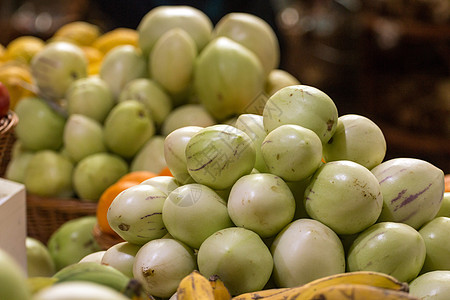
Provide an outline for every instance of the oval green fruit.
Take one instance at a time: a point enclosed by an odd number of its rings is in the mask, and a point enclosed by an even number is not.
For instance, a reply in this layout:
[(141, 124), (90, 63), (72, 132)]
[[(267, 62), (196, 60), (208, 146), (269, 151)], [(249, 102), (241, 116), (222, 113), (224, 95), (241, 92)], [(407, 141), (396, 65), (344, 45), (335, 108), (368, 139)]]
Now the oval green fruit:
[(429, 300), (447, 300), (450, 293), (450, 270), (445, 270), (441, 271), (434, 271), (428, 272), (419, 276), (410, 282), (409, 286), (410, 294), (420, 299)]
[(1, 264), (0, 273), (0, 299), (31, 300), (31, 295), (27, 287), (27, 276), (25, 272), (18, 263), (13, 256), (4, 250), (0, 248), (0, 266)]
[(263, 19), (253, 14), (235, 12), (227, 14), (220, 19), (214, 28), (213, 33), (214, 38), (225, 36), (241, 44), (256, 54), (262, 64), (265, 74), (269, 74), (270, 70), (277, 68), (280, 60), (280, 49), (277, 36), (271, 26)]
[(294, 85), (285, 87), (279, 90), (267, 100), (263, 113), (265, 129), (268, 133), (274, 129), (282, 125), (289, 124), (299, 125), (314, 131), (319, 137), (323, 143), (328, 142), (336, 130), (338, 118), (338, 113), (336, 105), (328, 95), (319, 89), (305, 85)]
[(175, 130), (183, 127), (190, 126), (194, 126), (205, 127), (214, 125), (217, 123), (211, 114), (207, 111), (203, 105), (199, 104), (185, 104), (177, 107), (168, 114), (162, 125), (161, 133), (166, 136)]
[(155, 133), (155, 125), (149, 113), (144, 104), (136, 100), (128, 100), (123, 102), (119, 102), (111, 111), (106, 118), (104, 125), (104, 141), (108, 150), (127, 159), (133, 157)]
[(450, 270), (450, 235), (448, 234), (450, 231), (450, 217), (437, 217), (423, 225), (419, 230), (419, 232), (422, 236), (425, 242), (426, 248), (426, 256), (422, 271), (423, 273), (426, 272), (438, 270)]
[(383, 200), (379, 183), (377, 179), (368, 169), (361, 165), (350, 161), (337, 161), (324, 164), (314, 173), (305, 192), (304, 199), (305, 209), (309, 216), (325, 224), (334, 230), (338, 234), (352, 234), (360, 232), (372, 225), (376, 222), (382, 210)]
[(425, 242), (419, 232), (412, 227), (404, 223), (386, 222), (381, 222), (371, 226), (359, 234), (353, 242), (347, 255), (347, 261), (348, 271), (372, 271), (381, 272), (392, 276), (403, 282), (409, 282), (417, 277), (424, 263), (426, 252)]
[(380, 184), (384, 205), (378, 221), (388, 221), (405, 223), (417, 229), (427, 222), (433, 219), (439, 211), (444, 193), (444, 173), (441, 169), (426, 161), (414, 158), (395, 158), (384, 162), (372, 169), (372, 173), (376, 176)]
[(226, 37), (218, 37), (210, 42), (198, 56), (194, 71), (194, 90), (201, 104), (217, 119), (222, 121), (235, 115), (243, 113), (253, 113), (257, 109), (261, 99), (265, 102), (264, 87), (265, 77), (262, 65), (255, 54), (240, 44)]
[(269, 73), (266, 80), (265, 87), (265, 92), (269, 97), (282, 88), (289, 86), (301, 84), (299, 80), (292, 74), (285, 70), (281, 69), (274, 69), (269, 72)]
[(214, 189), (225, 189), (230, 187), (241, 177), (250, 173), (254, 167), (256, 156), (256, 152), (254, 144), (247, 134), (233, 126), (229, 125), (220, 124), (203, 128), (190, 138), (186, 146), (185, 152), (187, 169), (190, 175), (197, 183), (201, 183)]
[(55, 272), (55, 264), (46, 245), (39, 240), (35, 238), (27, 236), (25, 242), (27, 257), (27, 273), (28, 277), (48, 277), (52, 276)]
[(145, 55), (149, 55), (158, 39), (166, 32), (174, 28), (181, 28), (187, 32), (195, 42), (196, 46), (199, 51), (204, 48), (210, 40), (213, 24), (207, 15), (200, 10), (191, 6), (181, 5), (175, 6), (161, 5), (151, 10), (144, 15), (137, 27), (139, 38), (139, 46)]

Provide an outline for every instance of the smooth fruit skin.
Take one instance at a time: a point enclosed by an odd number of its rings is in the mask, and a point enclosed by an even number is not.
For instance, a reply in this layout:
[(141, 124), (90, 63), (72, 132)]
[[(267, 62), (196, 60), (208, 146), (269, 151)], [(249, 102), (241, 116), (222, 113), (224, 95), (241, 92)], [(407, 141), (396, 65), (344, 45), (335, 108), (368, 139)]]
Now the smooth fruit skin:
[(59, 150), (63, 143), (63, 134), (65, 123), (65, 118), (52, 109), (45, 101), (44, 99), (36, 97), (23, 98), (16, 106), (15, 111), (20, 120), (15, 128), (15, 133), (17, 137), (21, 142), (24, 148), (36, 151), (46, 149)]
[(288, 72), (284, 70), (280, 69), (274, 69), (269, 72), (269, 73), (266, 80), (265, 87), (265, 92), (269, 97), (282, 88), (289, 86), (301, 84), (299, 80), (294, 76)]
[(133, 265), (136, 254), (141, 247), (138, 245), (132, 244), (128, 242), (120, 242), (108, 248), (102, 255), (101, 264), (110, 266), (120, 271), (125, 275), (132, 279), (133, 276)]
[(278, 287), (293, 287), (302, 285), (322, 277), (345, 272), (345, 256), (343, 246), (338, 237), (330, 228), (316, 220), (306, 219), (297, 219), (285, 227), (276, 237), (271, 247), (271, 251), (274, 261), (274, 271), (273, 275)]
[(450, 294), (450, 270), (443, 270), (441, 271), (434, 271), (428, 272), (419, 276), (410, 282), (409, 286), (410, 290), (410, 294), (424, 300), (447, 300)]
[(194, 183), (181, 186), (170, 192), (164, 203), (162, 211), (162, 218), (168, 232), (175, 238), (186, 244), (191, 248), (198, 249), (205, 239), (215, 232), (224, 228), (234, 226), (228, 214), (226, 201), (223, 200), (215, 191), (208, 187), (203, 185)]
[(336, 130), (332, 137), (328, 142), (324, 144), (323, 151), (325, 161), (346, 160), (350, 160), (358, 163), (369, 169), (371, 169), (381, 163), (385, 156), (387, 148), (385, 138), (380, 128), (371, 120), (364, 116), (353, 114), (339, 116)]
[(300, 181), (309, 177), (318, 169), (321, 164), (322, 154), (322, 144), (320, 139), (315, 132), (302, 126), (291, 124), (286, 124), (278, 127), (267, 134), (261, 145), (261, 153), (265, 163), (268, 167), (270, 173), (277, 175), (287, 181)]
[(426, 256), (423, 268), (422, 269), (422, 273), (430, 271), (441, 270), (450, 270), (450, 218), (448, 217), (437, 217), (427, 223), (420, 228), (419, 232), (422, 236), (425, 242), (426, 248)]
[(323, 143), (327, 143), (336, 130), (338, 118), (338, 112), (335, 104), (331, 98), (325, 93), (317, 88), (305, 85), (291, 85), (283, 88), (279, 90), (268, 99), (263, 111), (264, 122), (264, 126), (267, 133), (280, 126), (286, 124), (293, 124), (302, 126), (315, 132), (319, 137)]
[(440, 208), (444, 192), (444, 175), (443, 171), (427, 161), (413, 158), (394, 158), (380, 164), (371, 170), (379, 181), (383, 198), (383, 208), (378, 221), (388, 221), (405, 223), (417, 229), (435, 217)]
[(376, 271), (391, 275), (400, 281), (409, 282), (417, 277), (423, 265), (426, 254), (426, 248), (424, 240), (417, 230), (407, 224), (391, 222), (381, 222), (373, 225), (359, 234), (352, 244), (347, 255), (347, 271)]
[(163, 122), (161, 128), (161, 134), (165, 136), (169, 135), (173, 131), (180, 128), (190, 126), (204, 127), (211, 126), (217, 124), (216, 120), (212, 116), (205, 108), (202, 104), (187, 103), (179, 106), (172, 110), (167, 116)]
[(32, 300), (85, 300), (89, 299), (102, 300), (129, 300), (129, 298), (117, 291), (113, 289), (101, 284), (84, 281), (75, 281), (71, 282), (65, 282), (53, 285), (49, 287), (44, 289), (33, 296)]
[(162, 220), (162, 209), (167, 196), (166, 194), (153, 186), (137, 184), (124, 190), (114, 199), (109, 207), (107, 214), (107, 220), (113, 230), (126, 241), (138, 245), (142, 245), (153, 239), (160, 238), (167, 233), (165, 226)]
[(12, 255), (1, 249), (0, 250), (0, 299), (10, 300), (30, 300), (31, 296), (28, 289), (26, 288), (27, 284), (27, 275)]
[(372, 225), (377, 221), (382, 209), (383, 200), (379, 184), (377, 178), (365, 167), (357, 163), (350, 161), (342, 160), (327, 163), (322, 165), (313, 175), (305, 192), (304, 199), (304, 203), (306, 211), (311, 218), (318, 220), (330, 227), (338, 234), (352, 234), (360, 232)]
[(245, 113), (255, 113), (255, 105), (258, 106), (260, 98), (263, 97), (265, 103), (264, 87), (265, 77), (262, 65), (255, 54), (240, 44), (226, 37), (218, 37), (210, 42), (199, 55), (194, 70), (194, 80), (193, 82), (194, 90), (199, 100), (212, 115), (216, 120), (223, 121), (235, 115)]
[(101, 250), (92, 233), (93, 228), (96, 223), (96, 216), (86, 216), (84, 217), (77, 218), (66, 222), (55, 231), (50, 237), (47, 244), (48, 249), (55, 263), (55, 270), (58, 271), (68, 265), (79, 262), (79, 260), (88, 254)]
[(75, 80), (87, 77), (87, 59), (82, 49), (78, 46), (72, 43), (62, 41), (50, 42), (40, 51), (33, 56), (30, 66), (33, 77), (38, 88), (43, 97), (53, 100), (58, 101), (64, 98), (67, 89)]
[(277, 36), (269, 24), (264, 20), (252, 14), (233, 12), (222, 17), (215, 26), (213, 32), (213, 37), (216, 38), (222, 36), (227, 37), (241, 44), (256, 54), (263, 67), (265, 74), (269, 74), (270, 71), (278, 67), (280, 58), (280, 49)]
[(40, 241), (34, 238), (27, 236), (26, 239), (27, 266), (27, 273), (28, 277), (36, 277), (41, 276), (48, 277), (52, 276), (55, 272), (55, 267), (54, 263), (47, 246)]
[(256, 152), (255, 147), (249, 136), (242, 131), (230, 125), (219, 124), (207, 127), (202, 129), (194, 135), (187, 143), (185, 152), (187, 169), (190, 175), (197, 183), (201, 183), (214, 189), (225, 189), (231, 187), (241, 176), (249, 174), (253, 169), (256, 159)]
[(274, 236), (285, 227), (288, 223), (292, 221), (295, 211), (295, 200), (293, 195), (287, 184), (278, 176), (266, 173), (264, 174), (250, 174), (242, 177), (232, 186), (228, 199), (227, 206), (230, 217), (234, 224), (254, 231), (263, 238)]
[(450, 217), (450, 192), (445, 192), (442, 201), (441, 206), (436, 216), (437, 217), (442, 217), (440, 216), (446, 217)]

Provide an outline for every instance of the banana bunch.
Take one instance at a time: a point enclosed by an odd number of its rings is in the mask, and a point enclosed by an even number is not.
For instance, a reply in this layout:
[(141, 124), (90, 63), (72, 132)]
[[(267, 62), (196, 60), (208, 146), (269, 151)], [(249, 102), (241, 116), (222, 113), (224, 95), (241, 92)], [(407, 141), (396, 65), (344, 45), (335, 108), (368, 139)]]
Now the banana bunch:
[(113, 289), (133, 300), (148, 300), (150, 299), (143, 291), (141, 284), (136, 280), (128, 277), (116, 269), (110, 266), (99, 264), (95, 262), (82, 262), (69, 265), (60, 270), (51, 277), (32, 277), (28, 278), (28, 287), (33, 295), (44, 289), (55, 284), (66, 282), (74, 282), (81, 281), (90, 282), (103, 285)]
[(0, 80), (7, 88), (9, 92), (10, 96), (10, 105), (11, 109), (14, 109), (16, 105), (22, 98), (36, 95), (35, 86), (34, 88), (33, 81), (29, 67), (25, 64), (20, 62), (14, 61), (8, 61), (0, 64)]
[(127, 28), (116, 28), (101, 35), (92, 43), (92, 47), (98, 49), (103, 55), (110, 51), (113, 48), (120, 45), (132, 45), (138, 48), (138, 33), (135, 29)]
[(365, 271), (359, 271), (357, 272), (350, 272), (327, 276), (313, 281), (301, 286), (290, 288), (277, 288), (247, 293), (233, 297), (233, 300), (252, 300), (256, 299), (279, 300), (284, 300), (288, 299), (297, 300), (330, 300), (345, 299), (360, 300), (383, 299), (390, 300), (398, 299), (419, 300), (408, 293), (409, 287), (407, 283), (401, 282), (389, 275), (377, 272)]
[(179, 285), (176, 293), (177, 295), (177, 300), (230, 300), (231, 296), (228, 290), (221, 279), (217, 276), (211, 276), (209, 279), (205, 277), (199, 272), (195, 270), (189, 274), (189, 275), (182, 279)]

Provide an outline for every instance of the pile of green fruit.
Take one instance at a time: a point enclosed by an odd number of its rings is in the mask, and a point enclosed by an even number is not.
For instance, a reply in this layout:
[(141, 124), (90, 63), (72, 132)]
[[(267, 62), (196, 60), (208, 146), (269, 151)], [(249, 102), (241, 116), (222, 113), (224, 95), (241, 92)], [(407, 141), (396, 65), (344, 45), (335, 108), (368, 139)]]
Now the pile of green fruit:
[[(50, 103), (67, 114), (67, 119), (54, 112), (52, 129), (60, 123), (60, 144), (51, 152), (61, 173), (71, 174), (72, 181), (65, 181), (64, 187), (72, 186), (80, 197), (85, 198), (81, 190), (102, 188), (97, 181), (104, 173), (112, 178), (130, 166), (148, 141), (159, 134), (163, 159), (174, 176), (157, 176), (124, 190), (111, 203), (107, 215), (110, 226), (124, 241), (102, 251), (94, 251), (67, 268), (83, 270), (84, 278), (93, 278), (88, 273), (86, 262), (109, 265), (138, 282), (149, 296), (174, 300), (180, 281), (196, 270), (207, 278), (218, 275), (232, 296), (274, 287), (279, 288), (300, 286), (319, 278), (347, 272), (372, 271), (388, 274), (411, 287), (410, 294), (419, 298), (431, 293), (447, 296), (450, 283), (450, 225), (449, 194), (444, 192), (444, 172), (425, 160), (403, 157), (385, 160), (387, 145), (382, 131), (372, 120), (357, 114), (340, 115), (334, 101), (323, 91), (300, 83), (290, 75), (277, 70), (279, 51), (276, 37), (265, 22), (248, 14), (233, 14), (226, 16), (213, 28), (208, 18), (194, 8), (177, 6), (152, 9), (139, 24), (139, 48), (117, 47), (105, 56), (98, 78), (88, 80), (105, 83), (115, 102), (102, 123), (71, 112), (70, 93), (77, 79), (55, 98), (42, 103)], [(138, 80), (155, 83), (170, 102), (162, 101), (152, 107), (127, 88)], [(104, 150), (83, 157), (84, 145), (92, 149), (100, 139), (92, 138), (90, 143), (77, 142), (70, 147), (71, 139), (63, 140), (69, 127), (78, 132), (90, 127), (89, 133), (102, 138)], [(198, 105), (206, 114), (184, 112), (174, 118), (179, 127), (173, 125), (170, 114), (189, 105)], [(25, 177), (25, 184), (36, 160), (37, 151), (29, 161)], [(61, 292), (62, 287), (55, 284), (39, 295)], [(48, 85), (52, 80), (44, 81), (47, 98), (57, 93)], [(180, 120), (205, 120), (206, 115), (211, 122), (186, 124)], [(73, 123), (73, 115), (91, 125), (79, 126)], [(52, 165), (48, 162), (45, 168), (37, 168), (42, 175)], [(95, 156), (97, 162), (88, 166), (86, 161)], [(79, 181), (84, 172), (91, 174)], [(105, 158), (113, 157), (121, 164)]]
[(128, 171), (146, 170), (158, 173), (166, 166), (163, 147), (164, 138), (175, 129), (189, 125), (204, 126), (231, 121), (244, 112), (261, 112), (267, 97), (282, 86), (300, 83), (290, 74), (278, 68), (280, 47), (274, 31), (264, 20), (250, 14), (236, 13), (226, 15), (215, 27), (203, 12), (188, 6), (162, 6), (149, 11), (136, 30), (138, 43), (118, 43), (103, 55), (97, 74), (89, 71), (91, 66), (85, 50), (87, 42), (79, 32), (90, 32), (84, 36), (93, 40), (96, 35), (93, 26), (73, 24), (71, 36), (77, 37), (76, 42), (61, 38), (62, 32), (47, 42), (28, 59), (36, 96), (21, 98), (15, 109), (20, 121), (15, 130), (17, 140), (6, 175), (8, 179), (24, 183), (29, 193), (46, 197), (75, 197), (88, 201), (96, 201), (104, 190)]

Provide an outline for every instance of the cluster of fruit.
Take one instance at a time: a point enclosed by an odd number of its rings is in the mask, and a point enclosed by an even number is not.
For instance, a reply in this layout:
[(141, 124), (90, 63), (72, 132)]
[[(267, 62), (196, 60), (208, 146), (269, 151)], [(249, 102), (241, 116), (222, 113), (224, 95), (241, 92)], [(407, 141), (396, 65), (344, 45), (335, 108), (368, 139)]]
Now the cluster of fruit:
[[(173, 176), (155, 176), (125, 189), (112, 200), (106, 215), (108, 224), (124, 241), (106, 249), (88, 254), (75, 264), (90, 262), (109, 265), (137, 282), (148, 296), (160, 298), (194, 298), (198, 295), (211, 298), (211, 290), (197, 275), (220, 278), (231, 297), (257, 298), (268, 292), (268, 298), (286, 299), (308, 294), (310, 299), (328, 299), (333, 293), (354, 295), (352, 299), (364, 299), (368, 293), (399, 299), (413, 299), (431, 291), (445, 295), (448, 291), (450, 276), (450, 241), (447, 233), (450, 229), (449, 193), (444, 193), (444, 172), (428, 162), (413, 158), (396, 158), (385, 161), (386, 143), (383, 133), (373, 121), (361, 115), (339, 115), (334, 102), (326, 93), (314, 87), (303, 85), (286, 73), (275, 72), (279, 53), (276, 37), (266, 23), (251, 15), (237, 13), (225, 16), (213, 29), (208, 17), (193, 8), (172, 6), (152, 9), (139, 24), (139, 47), (117, 46), (105, 55), (95, 81), (103, 81), (117, 102), (106, 115), (101, 127), (105, 150), (121, 160), (129, 163), (159, 129), (161, 134), (160, 147), (163, 160)], [(69, 115), (68, 120), (58, 121), (64, 134), (70, 123), (71, 113), (70, 94), (79, 74), (80, 61), (71, 65), (69, 76), (59, 75), (52, 78), (50, 60), (58, 57), (57, 47), (75, 49), (66, 43), (54, 42), (32, 59), (41, 67), (34, 74), (38, 86), (48, 102)], [(400, 282), (409, 283), (411, 294), (352, 285), (354, 281), (324, 290), (311, 289), (309, 294), (295, 289), (329, 276), (340, 278), (367, 271), (388, 274)], [(108, 161), (83, 170), (93, 171), (81, 185), (93, 187), (99, 195), (104, 186), (97, 181), (105, 172), (110, 178), (108, 186), (126, 173), (126, 165)], [(138, 95), (121, 98), (129, 85), (144, 78), (156, 82), (161, 89), (151, 95), (167, 95), (172, 108), (164, 109), (165, 100), (158, 96), (147, 107)], [(192, 113), (189, 118), (198, 121), (207, 114), (213, 122), (183, 124), (163, 129), (171, 111), (194, 103), (206, 113)], [(82, 143), (74, 133), (69, 140), (60, 139), (65, 155), (82, 157), (74, 167), (73, 178), (77, 178), (83, 165)], [(189, 280), (199, 284), (199, 291), (190, 290)], [(73, 82), (64, 89), (62, 78), (72, 78)], [(23, 98), (17, 108), (18, 114), (28, 101)], [(52, 165), (48, 162), (45, 168), (38, 168), (41, 176)], [(436, 285), (413, 283), (429, 282), (430, 276)], [(403, 284), (394, 284), (394, 288), (405, 289)], [(61, 290), (63, 282), (51, 286)], [(56, 90), (50, 85), (60, 79)], [(22, 129), (17, 126), (19, 141)], [(73, 125), (75, 132), (83, 127)], [(189, 113), (184, 111), (176, 120)], [(67, 166), (65, 172), (73, 171)]]
[(61, 27), (50, 40), (45, 42), (35, 37), (20, 37), (8, 44), (4, 51), (2, 68), (22, 68), (27, 71), (27, 88), (19, 84), (21, 90), (14, 95), (13, 107), (20, 120), (15, 130), (17, 140), (6, 175), (7, 179), (24, 183), (29, 193), (47, 197), (76, 197), (86, 201), (97, 201), (104, 190), (129, 171), (145, 170), (158, 173), (166, 166), (163, 151), (164, 137), (175, 129), (188, 125), (207, 126), (226, 121), (258, 104), (261, 110), (261, 102), (281, 86), (299, 83), (297, 79), (277, 67), (279, 60), (279, 47), (275, 33), (265, 21), (249, 14), (229, 14), (214, 29), (210, 20), (203, 12), (188, 6), (164, 6), (153, 9), (145, 16), (136, 30), (121, 28), (102, 34), (97, 26), (83, 22), (74, 22)]

